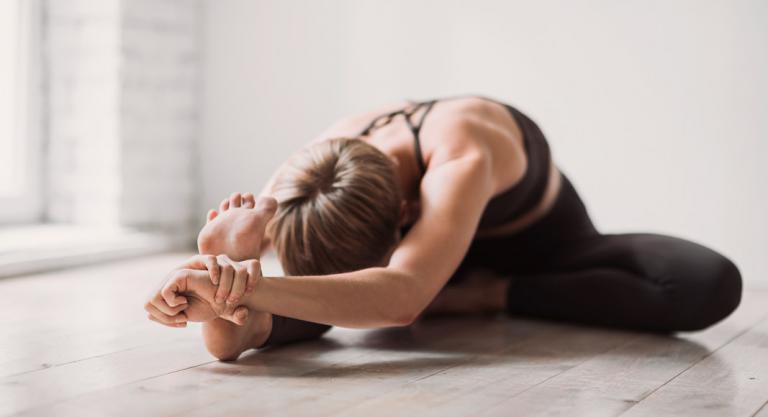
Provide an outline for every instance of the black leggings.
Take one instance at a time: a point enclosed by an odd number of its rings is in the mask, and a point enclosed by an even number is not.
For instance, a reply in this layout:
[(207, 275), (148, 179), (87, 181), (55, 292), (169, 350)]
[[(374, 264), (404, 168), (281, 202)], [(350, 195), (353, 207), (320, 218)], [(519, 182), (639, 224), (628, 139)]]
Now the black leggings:
[(488, 269), (511, 280), (507, 298), (507, 311), (511, 314), (631, 329), (658, 331), (681, 331), (702, 329), (728, 316), (740, 303), (742, 288), (740, 272), (732, 261), (711, 249), (685, 239), (650, 233), (601, 234), (595, 228), (580, 197), (566, 176), (562, 175), (562, 187), (550, 212), (527, 228), (512, 236), (477, 240), (472, 245), (461, 266), (449, 284), (459, 282), (471, 269)]

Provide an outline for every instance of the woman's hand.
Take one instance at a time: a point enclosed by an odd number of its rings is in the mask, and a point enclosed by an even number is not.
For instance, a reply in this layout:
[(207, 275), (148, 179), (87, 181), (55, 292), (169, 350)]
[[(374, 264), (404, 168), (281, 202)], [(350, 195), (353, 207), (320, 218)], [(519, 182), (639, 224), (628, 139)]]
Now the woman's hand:
[[(215, 277), (211, 272), (211, 282), (218, 287), (215, 297), (216, 303), (225, 303), (228, 305), (236, 305), (242, 298), (246, 294), (251, 292), (255, 289), (256, 281), (261, 275), (261, 267), (258, 259), (254, 259), (242, 262), (237, 262), (233, 260), (226, 255), (218, 255), (215, 259), (220, 270)], [(209, 255), (199, 255), (202, 256), (211, 256)]]
[[(185, 311), (189, 308), (189, 299), (183, 296), (174, 294), (173, 298), (166, 300), (161, 293), (166, 287), (167, 283), (173, 280), (185, 270), (190, 269), (207, 270), (207, 275), (211, 276), (211, 280), (217, 280), (220, 275), (219, 268), (215, 257), (211, 256), (201, 256), (197, 255), (192, 257), (179, 267), (175, 269), (170, 273), (164, 279), (160, 287), (147, 302), (144, 307), (148, 314), (149, 319), (170, 327), (187, 327), (188, 316)], [(194, 316), (195, 311), (194, 308), (192, 311)]]
[[(224, 256), (198, 255), (191, 258), (184, 264), (170, 273), (163, 282), (162, 288), (144, 305), (150, 319), (170, 327), (185, 327), (188, 321), (206, 321), (220, 317), (241, 326), (247, 321), (248, 309), (235, 303), (241, 298), (245, 288), (254, 286), (261, 275), (260, 264), (254, 260), (238, 263)], [(229, 304), (223, 301), (230, 300)], [(218, 282), (218, 286), (213, 283)]]

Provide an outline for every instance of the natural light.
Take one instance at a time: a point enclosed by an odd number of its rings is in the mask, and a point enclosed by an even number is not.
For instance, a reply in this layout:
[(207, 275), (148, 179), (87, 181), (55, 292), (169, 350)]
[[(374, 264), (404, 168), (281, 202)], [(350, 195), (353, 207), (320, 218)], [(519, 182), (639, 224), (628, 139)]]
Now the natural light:
[(20, 40), (18, 34), (19, 14), (18, 1), (1, 1), (0, 6), (0, 91), (3, 91), (0, 95), (0, 196), (6, 196), (18, 193), (21, 185), (22, 158), (21, 157), (23, 142), (18, 136), (17, 124), (18, 116), (18, 110), (17, 101), (19, 80), (17, 71), (18, 67), (18, 48)]

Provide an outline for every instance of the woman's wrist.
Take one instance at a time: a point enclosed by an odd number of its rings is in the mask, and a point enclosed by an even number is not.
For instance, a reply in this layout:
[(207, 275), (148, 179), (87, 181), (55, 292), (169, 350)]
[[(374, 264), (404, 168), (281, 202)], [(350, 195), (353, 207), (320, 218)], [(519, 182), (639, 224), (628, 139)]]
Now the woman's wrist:
[(273, 277), (267, 277), (259, 276), (254, 285), (253, 290), (245, 294), (239, 303), (239, 304), (248, 308), (252, 312), (269, 312), (265, 301), (272, 297), (271, 292), (272, 291), (271, 280), (278, 279)]

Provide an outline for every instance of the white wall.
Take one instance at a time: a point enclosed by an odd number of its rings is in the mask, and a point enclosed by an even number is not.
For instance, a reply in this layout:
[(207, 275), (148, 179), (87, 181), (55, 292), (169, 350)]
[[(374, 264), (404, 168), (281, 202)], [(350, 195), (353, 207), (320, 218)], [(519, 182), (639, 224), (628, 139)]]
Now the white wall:
[(477, 92), (508, 101), (534, 117), (548, 135), (556, 161), (581, 192), (597, 226), (604, 232), (653, 231), (692, 239), (721, 251), (737, 261), (749, 286), (768, 287), (768, 227), (767, 166), (762, 163), (768, 152), (768, 1), (750, 1), (526, 1), (484, 0), (472, 1), (297, 1), (218, 0), (206, 2), (204, 45), (205, 55), (201, 160), (203, 212), (232, 191), (258, 190), (272, 170), (294, 149), (339, 116), (395, 100)]
[(199, 123), (200, 23), (201, 2), (188, 0), (71, 0), (67, 1), (47, 0), (45, 4), (45, 51), (48, 126), (47, 155), (48, 159), (47, 220), (101, 226), (131, 226), (156, 231), (167, 230), (176, 235), (189, 230), (197, 199), (194, 194), (194, 164)]

